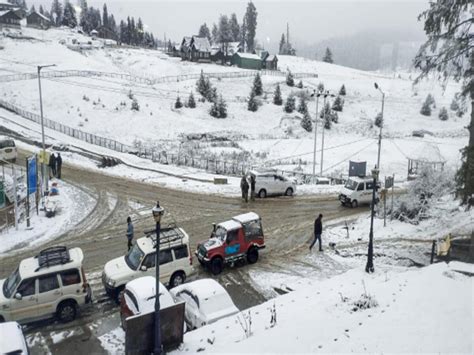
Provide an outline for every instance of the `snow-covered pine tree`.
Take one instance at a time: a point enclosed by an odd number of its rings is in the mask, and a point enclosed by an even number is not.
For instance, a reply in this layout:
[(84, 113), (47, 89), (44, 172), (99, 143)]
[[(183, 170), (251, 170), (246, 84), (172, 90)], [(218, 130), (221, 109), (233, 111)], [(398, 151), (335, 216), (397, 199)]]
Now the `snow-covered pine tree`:
[(320, 82), (317, 87), (317, 91), (319, 92), (323, 92), (325, 87), (323, 82)]
[(454, 97), (450, 105), (450, 110), (455, 111), (457, 111), (459, 109), (459, 105), (458, 102), (457, 97)]
[(295, 86), (294, 85), (294, 79), (293, 75), (289, 69), (286, 77), (286, 84), (291, 87)]
[(218, 117), (221, 118), (226, 118), (227, 116), (227, 105), (222, 96), (222, 95), (219, 96), (218, 105)]
[(210, 89), (208, 93), (208, 94), (207, 98), (209, 102), (213, 102), (217, 101), (218, 97), (217, 90), (217, 88), (213, 87), (211, 87), (208, 79), (207, 79)]
[(311, 117), (309, 113), (307, 112), (305, 112), (301, 121), (301, 127), (307, 131), (307, 132), (311, 132), (312, 130), (312, 126)]
[(335, 111), (340, 112), (344, 111), (343, 110), (343, 108), (344, 102), (340, 96), (337, 96), (333, 103), (332, 109)]
[(449, 118), (447, 109), (444, 107), (443, 106), (440, 110), (439, 115), (439, 119), (443, 121), (449, 120), (447, 119)]
[(382, 114), (380, 111), (376, 116), (374, 122), (375, 126), (379, 127), (380, 128), (383, 124), (383, 119)]
[(301, 79), (296, 86), (297, 88), (302, 89), (303, 87), (303, 83)]
[(287, 99), (284, 107), (284, 111), (288, 113), (292, 113), (295, 109), (295, 99), (294, 95), (290, 94)]
[(214, 101), (210, 109), (209, 114), (213, 117), (218, 118), (219, 116), (219, 111), (217, 101)]
[(135, 98), (132, 100), (131, 109), (131, 110), (138, 111), (140, 110), (140, 107), (136, 99)]
[(281, 106), (283, 102), (282, 98), (281, 93), (280, 85), (278, 83), (277, 85), (274, 92), (273, 98), (273, 102), (276, 106), (277, 105)]
[(256, 112), (258, 109), (258, 104), (255, 97), (256, 95), (254, 90), (252, 89), (248, 100), (248, 104), (247, 108), (249, 111)]
[(344, 96), (346, 95), (346, 91), (344, 83), (340, 89), (339, 94), (340, 96)]
[(330, 118), (332, 122), (337, 124), (339, 119), (338, 117), (338, 113), (334, 110), (330, 112)]
[(333, 63), (333, 57), (332, 53), (328, 47), (327, 46), (325, 54), (323, 58), (323, 61), (329, 63)]
[(211, 34), (209, 29), (206, 23), (205, 23), (199, 28), (198, 35), (200, 37), (206, 37), (210, 42), (211, 40)]
[(430, 96), (429, 94), (422, 106), (420, 113), (425, 116), (431, 116), (431, 103)]
[(326, 102), (325, 106), (324, 106), (322, 111), (320, 113), (320, 118), (324, 118), (324, 116), (330, 116), (331, 112), (331, 110), (329, 102)]
[(432, 108), (436, 108), (436, 105), (434, 97), (430, 94), (428, 94), (426, 100), (430, 106)]
[(304, 114), (308, 112), (307, 104), (304, 95), (301, 95), (299, 99), (299, 103), (297, 109), (298, 112)]
[(196, 107), (196, 103), (194, 97), (193, 92), (191, 92), (188, 98), (187, 106), (190, 108), (194, 108)]
[(174, 107), (176, 108), (174, 109), (179, 109), (183, 107), (183, 105), (180, 99), (179, 95), (178, 94)]
[(73, 28), (77, 26), (76, 14), (74, 6), (68, 1), (66, 1), (64, 5), (64, 10), (62, 18), (61, 24), (68, 27)]
[(208, 99), (210, 91), (210, 83), (208, 78), (204, 76), (204, 74), (202, 70), (199, 78), (196, 84), (196, 89), (204, 98)]
[(324, 128), (329, 130), (330, 129), (331, 129), (332, 122), (331, 115), (332, 114), (329, 114), (325, 116), (324, 121)]
[(260, 75), (258, 72), (254, 79), (253, 86), (252, 90), (256, 96), (258, 96), (262, 95), (263, 91), (263, 87)]
[(237, 17), (235, 13), (232, 13), (229, 22), (229, 26), (231, 31), (232, 37), (232, 41), (235, 42), (240, 41), (240, 26), (238, 22)]

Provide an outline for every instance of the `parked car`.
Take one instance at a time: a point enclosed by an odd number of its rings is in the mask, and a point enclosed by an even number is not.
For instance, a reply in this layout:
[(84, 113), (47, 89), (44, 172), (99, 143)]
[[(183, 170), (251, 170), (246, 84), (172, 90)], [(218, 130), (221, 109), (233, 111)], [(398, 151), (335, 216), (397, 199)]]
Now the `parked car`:
[(185, 302), (185, 321), (188, 329), (192, 330), (217, 321), (220, 319), (236, 314), (240, 311), (234, 304), (231, 298), (225, 289), (216, 281), (212, 279), (202, 279), (179, 286), (170, 291), (176, 302), (180, 301)]
[[(127, 283), (124, 290), (120, 295), (120, 306), (121, 322), (122, 328), (126, 329), (126, 318), (131, 316), (150, 313), (150, 312), (154, 311), (156, 292), (155, 293), (156, 284), (155, 277), (149, 276), (144, 276)], [(175, 304), (175, 303), (170, 293), (162, 283), (160, 283), (159, 290), (160, 309), (165, 309)]]
[[(372, 194), (374, 186), (372, 177), (350, 177), (342, 189), (339, 195), (339, 199), (342, 205), (347, 205), (353, 207), (353, 208), (357, 207), (361, 204), (366, 203), (370, 204), (372, 200)], [(375, 200), (378, 201), (378, 196)]]
[(26, 355), (30, 353), (21, 327), (17, 322), (6, 322), (4, 323), (0, 323), (0, 353), (3, 354)]
[(23, 323), (49, 318), (55, 316), (64, 322), (74, 320), (79, 307), (91, 302), (92, 298), (92, 291), (86, 279), (82, 264), (84, 256), (80, 248), (69, 249), (63, 245), (42, 250), (39, 254), (21, 261), (19, 267), (6, 279), (0, 281), (0, 321), (16, 321)]
[(5, 163), (5, 161), (9, 161), (13, 163), (15, 163), (17, 158), (17, 150), (15, 142), (13, 139), (7, 138), (9, 139), (0, 139), (0, 159), (1, 159), (0, 163)]
[(209, 267), (214, 276), (222, 271), (225, 264), (233, 265), (237, 261), (246, 259), (251, 264), (258, 262), (259, 250), (265, 248), (264, 234), (260, 217), (254, 212), (245, 213), (234, 217), (230, 220), (214, 225), (210, 237), (207, 241), (199, 243), (195, 253), (202, 266)]
[(281, 195), (292, 196), (296, 191), (296, 183), (295, 181), (275, 172), (264, 172), (252, 171), (249, 173), (255, 175), (256, 179), (255, 190), (256, 195), (261, 198), (264, 198), (271, 195)]
[[(143, 276), (155, 276), (156, 240), (156, 236), (154, 231), (143, 237), (138, 239), (126, 255), (114, 259), (106, 263), (102, 275), (102, 281), (106, 291), (109, 296), (116, 298), (128, 282)], [(174, 287), (184, 283), (185, 279), (194, 272), (192, 264), (192, 255), (189, 248), (189, 237), (184, 230), (175, 226), (161, 229), (160, 240), (160, 282), (171, 287)]]

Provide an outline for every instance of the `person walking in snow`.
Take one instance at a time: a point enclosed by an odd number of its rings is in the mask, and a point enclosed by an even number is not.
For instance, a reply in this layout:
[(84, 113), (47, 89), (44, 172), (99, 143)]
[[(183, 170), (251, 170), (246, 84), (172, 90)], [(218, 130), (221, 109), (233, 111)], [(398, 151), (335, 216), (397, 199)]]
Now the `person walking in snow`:
[(251, 173), (250, 176), (250, 193), (251, 201), (255, 201), (255, 193), (256, 177), (255, 175)]
[(127, 216), (127, 230), (126, 234), (128, 243), (128, 249), (129, 251), (132, 246), (132, 242), (134, 234), (134, 228), (131, 219), (130, 215), (128, 218)]
[(314, 226), (314, 239), (309, 248), (310, 250), (311, 251), (317, 240), (318, 242), (319, 240), (319, 251), (323, 251), (322, 246), (321, 233), (322, 235), (322, 219), (323, 215), (322, 214), (318, 214), (320, 215), (315, 219)]
[(51, 156), (50, 154), (48, 165), (50, 169), (49, 171), (49, 175), (50, 179), (56, 176), (56, 158), (54, 154), (55, 153), (51, 153)]
[(242, 193), (242, 197), (245, 201), (247, 204), (248, 200), (248, 195), (249, 185), (246, 178), (245, 173), (242, 177), (240, 185)]
[(58, 156), (56, 158), (56, 175), (58, 179), (61, 179), (61, 173), (62, 163), (62, 159), (60, 153), (58, 153)]

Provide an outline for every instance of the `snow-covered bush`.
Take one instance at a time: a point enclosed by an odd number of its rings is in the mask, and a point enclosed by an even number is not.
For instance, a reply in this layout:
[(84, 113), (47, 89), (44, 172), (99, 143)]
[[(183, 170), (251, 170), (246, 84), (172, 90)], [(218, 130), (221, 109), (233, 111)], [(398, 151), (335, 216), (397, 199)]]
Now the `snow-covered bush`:
[(174, 105), (175, 109), (179, 109), (183, 107), (183, 105), (181, 101), (179, 96), (178, 95), (176, 101)]
[(289, 69), (286, 77), (286, 84), (291, 87), (295, 86), (294, 85), (294, 79), (293, 75)]
[(187, 106), (187, 107), (191, 108), (195, 108), (196, 107), (196, 103), (194, 97), (193, 92), (191, 92), (188, 99)]
[(374, 308), (378, 306), (378, 303), (374, 297), (368, 294), (364, 293), (365, 294), (362, 294), (360, 298), (353, 303), (353, 307), (352, 309), (354, 312), (362, 310)]
[(252, 88), (248, 101), (247, 109), (252, 112), (256, 112), (258, 109), (258, 104), (255, 97), (256, 95), (254, 88), (253, 90)]
[(431, 106), (429, 98), (427, 97), (421, 108), (420, 113), (425, 116), (431, 116)]
[(128, 94), (128, 98), (131, 100), (134, 100), (134, 95), (132, 91), (133, 90), (129, 90)]
[(300, 96), (299, 104), (297, 110), (300, 113), (304, 114), (308, 112), (308, 110), (306, 100), (304, 96)]
[(297, 88), (302, 89), (303, 87), (303, 83), (301, 79), (296, 86)]
[(306, 111), (301, 121), (301, 127), (307, 131), (307, 132), (311, 132), (312, 130), (312, 125), (311, 118), (310, 114)]
[(280, 106), (282, 105), (283, 101), (281, 94), (281, 90), (279, 84), (277, 84), (277, 85), (274, 92), (273, 99), (273, 103)]
[(255, 77), (252, 90), (253, 90), (255, 95), (258, 96), (262, 95), (263, 91), (263, 86), (260, 75), (258, 72), (257, 75)]
[(332, 109), (335, 111), (342, 112), (343, 110), (343, 108), (344, 102), (340, 96), (337, 96), (333, 103)]
[(444, 107), (442, 107), (439, 113), (439, 119), (443, 121), (449, 120), (447, 119), (449, 118), (447, 109)]
[(138, 111), (140, 110), (140, 107), (137, 100), (135, 99), (133, 99), (131, 106), (131, 110)]
[(340, 89), (339, 94), (340, 96), (344, 96), (346, 95), (346, 91), (344, 83)]
[(290, 94), (287, 99), (284, 108), (285, 112), (290, 113), (292, 113), (295, 109), (295, 98), (294, 96)]

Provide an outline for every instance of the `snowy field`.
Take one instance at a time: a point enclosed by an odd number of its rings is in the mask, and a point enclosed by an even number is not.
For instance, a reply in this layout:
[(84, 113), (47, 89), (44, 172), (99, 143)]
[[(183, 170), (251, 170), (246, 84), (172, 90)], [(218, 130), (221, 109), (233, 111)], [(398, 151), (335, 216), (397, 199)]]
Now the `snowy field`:
[[(82, 130), (131, 144), (139, 142), (143, 145), (156, 147), (162, 151), (177, 152), (188, 134), (210, 133), (228, 140), (233, 144), (210, 144), (202, 141), (186, 149), (196, 149), (199, 154), (236, 155), (248, 155), (251, 162), (257, 166), (264, 164), (291, 170), (299, 166), (305, 172), (312, 171), (313, 133), (304, 131), (300, 125), (301, 113), (287, 114), (272, 102), (273, 91), (277, 83), (281, 85), (283, 100), (291, 93), (312, 92), (321, 81), (332, 92), (337, 93), (344, 83), (347, 92), (343, 112), (339, 112), (339, 123), (333, 124), (331, 130), (325, 130), (325, 143), (323, 175), (347, 173), (348, 160), (367, 161), (370, 168), (376, 162), (378, 128), (373, 125), (373, 121), (381, 106), (381, 95), (372, 85), (376, 81), (386, 93), (384, 114), (385, 122), (382, 147), (381, 176), (395, 174), (400, 177), (406, 177), (408, 157), (415, 157), (429, 145), (437, 147), (449, 166), (457, 168), (460, 160), (459, 149), (466, 145), (469, 112), (459, 119), (452, 111), (447, 121), (438, 120), (439, 108), (448, 107), (459, 86), (451, 82), (444, 92), (438, 82), (426, 81), (415, 87), (411, 83), (416, 73), (381, 73), (367, 72), (297, 57), (279, 56), (279, 68), (283, 71), (318, 73), (318, 78), (303, 79), (304, 90), (286, 86), (284, 77), (262, 76), (264, 94), (260, 99), (262, 105), (256, 113), (248, 111), (246, 101), (251, 89), (253, 78), (211, 79), (212, 84), (228, 103), (228, 119), (216, 119), (207, 114), (211, 104), (197, 101), (197, 108), (173, 109), (178, 94), (184, 102), (193, 90), (197, 99), (195, 80), (190, 80), (152, 85), (140, 84), (119, 79), (90, 77), (75, 77), (43, 80), (44, 111), (46, 117)], [(33, 72), (37, 62), (58, 64), (55, 70), (80, 69), (124, 73), (151, 78), (185, 74), (244, 71), (238, 68), (183, 62), (178, 58), (171, 58), (159, 52), (141, 49), (127, 49), (105, 48), (79, 53), (59, 44), (59, 40), (78, 35), (64, 30), (37, 31), (27, 28), (24, 33), (39, 40), (21, 41), (4, 37), (0, 71), (6, 73)], [(32, 112), (39, 112), (37, 85), (35, 80), (3, 83), (0, 89), (0, 98)], [(418, 111), (429, 92), (435, 97), (436, 107), (430, 117), (422, 116)], [(321, 125), (319, 121), (317, 171), (321, 169), (320, 161)], [(140, 111), (131, 111), (130, 90), (139, 104)], [(412, 131), (421, 129), (431, 131), (423, 138), (412, 137)], [(309, 112), (314, 116), (315, 100), (308, 102)], [(23, 54), (30, 51), (37, 53), (34, 61)]]

